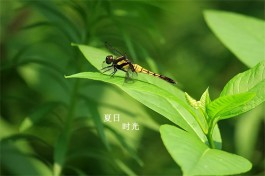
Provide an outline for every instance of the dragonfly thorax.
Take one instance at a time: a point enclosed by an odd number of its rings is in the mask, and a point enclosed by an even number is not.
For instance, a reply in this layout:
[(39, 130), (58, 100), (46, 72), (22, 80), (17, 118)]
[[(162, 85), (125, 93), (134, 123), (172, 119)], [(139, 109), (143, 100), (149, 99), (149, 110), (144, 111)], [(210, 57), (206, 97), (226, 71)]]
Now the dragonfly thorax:
[(106, 62), (107, 64), (111, 64), (113, 61), (114, 60), (112, 55), (108, 55), (107, 57), (106, 55)]

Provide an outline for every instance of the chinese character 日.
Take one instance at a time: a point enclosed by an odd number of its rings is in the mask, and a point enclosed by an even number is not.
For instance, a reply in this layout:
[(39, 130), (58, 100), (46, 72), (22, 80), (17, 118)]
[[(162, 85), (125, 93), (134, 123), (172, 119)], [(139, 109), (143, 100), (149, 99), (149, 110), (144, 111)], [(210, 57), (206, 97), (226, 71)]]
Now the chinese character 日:
[(114, 114), (114, 118), (113, 121), (115, 122), (119, 122), (120, 120), (120, 114)]

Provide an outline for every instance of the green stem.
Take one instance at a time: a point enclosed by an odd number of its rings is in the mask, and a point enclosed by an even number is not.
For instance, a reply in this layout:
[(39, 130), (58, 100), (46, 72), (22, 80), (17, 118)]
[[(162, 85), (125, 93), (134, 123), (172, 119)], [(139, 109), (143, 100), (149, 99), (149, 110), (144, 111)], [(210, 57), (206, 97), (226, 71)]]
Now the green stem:
[(213, 137), (213, 131), (217, 121), (215, 120), (211, 120), (209, 124), (209, 131), (206, 136), (207, 136), (207, 140), (208, 138), (210, 148), (214, 148), (212, 149), (216, 148), (215, 145), (214, 141), (212, 135)]
[(194, 115), (196, 116), (194, 116), (199, 125), (202, 130), (204, 134), (207, 134), (207, 129), (205, 129), (205, 127), (202, 123), (198, 117), (199, 116)]
[(202, 129), (203, 129), (204, 134), (208, 134), (209, 126), (208, 128), (207, 117), (208, 117), (206, 113), (204, 112), (206, 111), (201, 108), (199, 108), (199, 112), (201, 113), (202, 117), (205, 117), (201, 120), (203, 120), (203, 123), (204, 125)]

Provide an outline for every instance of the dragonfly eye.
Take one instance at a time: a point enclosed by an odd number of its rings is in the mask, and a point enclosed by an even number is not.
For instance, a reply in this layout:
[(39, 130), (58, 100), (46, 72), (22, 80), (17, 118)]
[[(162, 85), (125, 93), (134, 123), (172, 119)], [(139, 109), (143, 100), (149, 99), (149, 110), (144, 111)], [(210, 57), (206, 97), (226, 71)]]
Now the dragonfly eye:
[(106, 62), (107, 64), (111, 64), (113, 61), (113, 56), (112, 55), (108, 55), (106, 58)]

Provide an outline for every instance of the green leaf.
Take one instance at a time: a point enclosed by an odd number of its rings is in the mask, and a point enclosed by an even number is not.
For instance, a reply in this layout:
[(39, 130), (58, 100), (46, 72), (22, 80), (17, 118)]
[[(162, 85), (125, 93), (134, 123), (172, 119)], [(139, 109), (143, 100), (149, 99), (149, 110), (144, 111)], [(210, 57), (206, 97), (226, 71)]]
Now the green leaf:
[(208, 87), (202, 95), (199, 101), (197, 101), (194, 99), (189, 95), (185, 92), (185, 97), (187, 101), (189, 104), (190, 105), (194, 108), (196, 109), (203, 108), (201, 109), (205, 111), (207, 105), (211, 102), (209, 94)]
[(189, 94), (185, 92), (185, 97), (189, 105), (196, 109), (197, 109), (201, 106), (201, 102), (196, 100), (189, 95)]
[(50, 1), (49, 2), (45, 1), (35, 1), (30, 4), (32, 5), (38, 9), (48, 20), (49, 18), (49, 22), (51, 22), (52, 26), (56, 26), (58, 28), (68, 37), (70, 41), (80, 41), (81, 39), (80, 33), (78, 29), (71, 20), (67, 17), (65, 13), (61, 12), (63, 11), (54, 4), (54, 2)]
[(211, 101), (208, 88), (207, 88), (203, 94), (202, 95), (200, 99), (201, 105), (204, 111), (206, 111), (206, 107)]
[[(204, 104), (203, 105), (201, 101), (197, 101), (194, 99), (189, 95), (185, 92), (185, 97), (187, 101), (189, 104), (190, 105), (194, 108), (193, 111), (192, 116), (193, 114), (193, 116), (199, 124), (205, 135), (206, 134), (208, 133), (208, 126), (206, 118), (207, 118), (206, 116), (205, 105), (205, 100), (203, 100), (204, 102), (203, 102)], [(206, 99), (206, 94), (204, 93), (201, 98), (201, 100), (205, 98), (202, 97), (205, 97)]]
[(204, 15), (207, 23), (211, 29), (219, 39), (223, 42), (225, 46), (233, 52), (243, 63), (250, 67), (254, 66), (261, 61), (265, 60), (264, 50), (265, 50), (264, 30), (265, 24), (263, 20), (257, 19), (250, 17), (234, 13), (212, 10), (208, 10), (204, 12)]
[(91, 115), (93, 121), (97, 130), (99, 136), (104, 144), (109, 151), (110, 149), (109, 140), (108, 142), (107, 138), (105, 134), (104, 125), (100, 117), (99, 111), (98, 110), (98, 106), (97, 106), (93, 104), (94, 102), (90, 100), (90, 99), (83, 96), (82, 97), (86, 102), (89, 106), (89, 108)]
[(116, 131), (117, 130), (110, 128), (112, 127), (107, 127), (112, 133), (120, 143), (123, 147), (124, 148), (129, 152), (127, 153), (131, 153), (130, 154), (137, 162), (140, 166), (143, 166), (144, 164), (140, 157), (138, 155), (136, 151), (136, 149), (135, 149), (129, 145), (125, 138), (125, 136), (124, 136)]
[[(252, 92), (248, 93), (244, 93), (235, 95), (231, 95), (220, 97), (215, 100), (208, 105), (207, 108), (207, 112), (210, 118), (217, 118), (221, 120), (221, 119), (225, 119), (239, 114), (244, 112), (242, 108), (242, 104), (243, 105), (250, 101), (255, 95), (255, 93), (250, 93)], [(237, 111), (235, 111), (235, 108), (237, 108)]]
[(65, 163), (65, 158), (67, 150), (68, 144), (68, 140), (67, 135), (66, 133), (62, 133), (58, 138), (57, 142), (55, 143), (54, 152), (54, 158), (53, 171), (53, 175), (57, 176), (61, 175), (62, 170)]
[(184, 175), (229, 175), (242, 173), (246, 172), (251, 169), (252, 166), (250, 162), (244, 158), (240, 156), (219, 150), (215, 149), (210, 149), (206, 144), (202, 143), (199, 139), (192, 135), (180, 129), (173, 126), (167, 125), (163, 125), (160, 129), (162, 139), (164, 144), (172, 157), (175, 161), (181, 168)]
[[(136, 81), (132, 84), (124, 83), (124, 78), (117, 76), (113, 78), (108, 75), (104, 75), (99, 73), (93, 72), (83, 72), (85, 73), (80, 73), (69, 76), (66, 76), (66, 78), (84, 78), (106, 82), (113, 84), (117, 86), (134, 98), (157, 112), (163, 115), (176, 124), (180, 126), (186, 130), (190, 132), (197, 132), (199, 136), (203, 139), (203, 134), (199, 134), (200, 130), (199, 126), (196, 126), (196, 122), (190, 114), (178, 103), (180, 100), (168, 92), (162, 89), (160, 89), (154, 85), (144, 82), (140, 81)], [(193, 125), (189, 125), (188, 120), (193, 121)], [(184, 119), (189, 117), (190, 115), (190, 119)]]
[(122, 171), (128, 175), (138, 175), (127, 165), (128, 164), (118, 159), (116, 159), (115, 162)]
[[(33, 136), (27, 135), (14, 135), (1, 140), (0, 143), (1, 147), (0, 148), (1, 158), (0, 156), (1, 167), (5, 168), (5, 170), (8, 170), (9, 175), (43, 175), (52, 176), (52, 172), (51, 169), (46, 165), (48, 164), (42, 161), (45, 159), (40, 156), (36, 156), (33, 150), (30, 146), (26, 141), (33, 142), (43, 142), (41, 143), (46, 144), (45, 142), (38, 138)], [(22, 142), (24, 143), (20, 143), (17, 146), (18, 143), (11, 142), (15, 140), (15, 141), (20, 140), (26, 140)], [(14, 161), (20, 164), (16, 164), (16, 168), (14, 165)]]
[[(137, 80), (132, 83), (124, 83), (124, 72), (119, 72), (113, 77), (96, 72), (87, 72), (75, 74), (76, 75), (66, 76), (66, 78), (82, 78), (96, 80), (105, 82), (113, 84), (117, 86), (131, 96), (148, 107), (164, 116), (174, 123), (178, 125), (182, 128), (194, 134), (198, 135), (201, 140), (205, 142), (207, 139), (198, 124), (194, 118), (190, 113), (189, 108), (190, 108), (186, 102), (185, 98), (184, 93), (172, 85), (165, 81), (158, 78), (143, 74), (138, 74)], [(102, 68), (102, 63), (106, 57), (109, 53), (103, 50), (87, 46), (81, 45), (77, 45), (86, 58), (93, 66), (99, 70)], [(213, 140), (220, 142), (221, 141), (220, 137)]]
[(248, 92), (252, 92), (256, 93), (256, 95), (252, 100), (242, 107), (242, 112), (245, 112), (250, 110), (256, 107), (265, 101), (265, 61), (263, 61), (255, 66), (255, 67), (237, 75), (228, 82), (222, 91), (220, 96), (224, 96), (242, 93)]
[(51, 113), (51, 112), (56, 106), (60, 104), (60, 102), (49, 102), (39, 107), (30, 115), (23, 120), (19, 128), (20, 131), (22, 132), (28, 129), (33, 126), (37, 123), (49, 113)]

